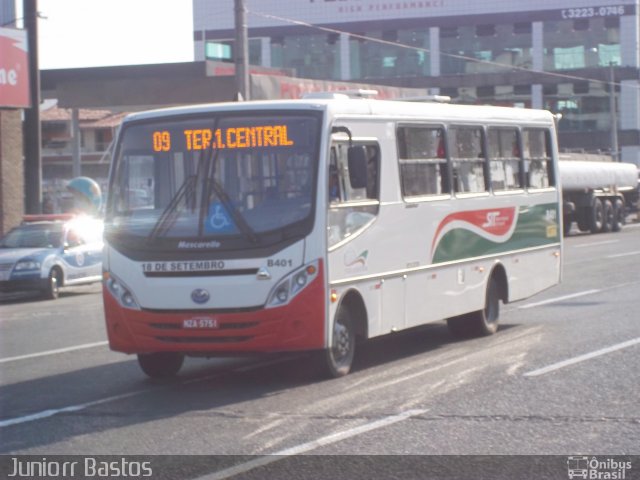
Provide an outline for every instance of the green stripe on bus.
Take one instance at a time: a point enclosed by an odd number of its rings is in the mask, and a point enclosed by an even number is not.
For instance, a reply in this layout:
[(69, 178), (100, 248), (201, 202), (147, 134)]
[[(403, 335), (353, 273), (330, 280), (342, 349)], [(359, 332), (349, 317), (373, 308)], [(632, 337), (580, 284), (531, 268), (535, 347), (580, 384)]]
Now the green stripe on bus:
[(515, 230), (509, 239), (503, 242), (493, 241), (465, 228), (456, 228), (446, 233), (437, 245), (432, 262), (433, 264), (463, 260), (476, 257), (503, 253), (515, 250), (549, 245), (560, 241), (559, 210), (556, 203), (533, 206), (529, 208), (521, 207), (519, 213)]

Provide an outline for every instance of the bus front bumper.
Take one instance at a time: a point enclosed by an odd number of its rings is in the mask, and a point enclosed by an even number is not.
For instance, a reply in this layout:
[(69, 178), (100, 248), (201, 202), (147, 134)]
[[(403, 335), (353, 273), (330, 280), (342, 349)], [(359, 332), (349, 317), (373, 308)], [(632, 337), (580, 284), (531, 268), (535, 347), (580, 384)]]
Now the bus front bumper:
[(206, 356), (210, 355), (268, 353), (322, 349), (325, 345), (325, 293), (323, 285), (323, 276), (320, 271), (318, 277), (286, 305), (270, 308), (239, 309), (235, 311), (183, 311), (135, 310), (122, 307), (103, 285), (104, 307), (109, 344), (112, 350), (129, 353), (178, 352), (188, 355)]

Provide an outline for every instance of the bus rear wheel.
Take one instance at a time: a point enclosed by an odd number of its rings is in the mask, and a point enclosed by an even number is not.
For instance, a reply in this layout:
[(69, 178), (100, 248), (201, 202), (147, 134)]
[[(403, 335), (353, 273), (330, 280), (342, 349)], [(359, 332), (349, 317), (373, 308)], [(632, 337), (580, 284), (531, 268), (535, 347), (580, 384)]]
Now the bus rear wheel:
[(157, 352), (159, 353), (138, 354), (137, 356), (139, 365), (145, 374), (152, 378), (167, 378), (175, 376), (181, 368), (184, 361), (184, 355), (173, 352)]
[(493, 335), (498, 329), (500, 306), (499, 286), (496, 278), (492, 276), (487, 286), (485, 307), (481, 310), (448, 319), (447, 324), (450, 331), (455, 337), (467, 338)]
[(345, 376), (350, 372), (355, 354), (356, 338), (354, 324), (351, 313), (345, 306), (340, 306), (334, 318), (332, 343), (330, 347), (321, 352), (321, 364), (322, 372), (326, 377), (335, 378)]

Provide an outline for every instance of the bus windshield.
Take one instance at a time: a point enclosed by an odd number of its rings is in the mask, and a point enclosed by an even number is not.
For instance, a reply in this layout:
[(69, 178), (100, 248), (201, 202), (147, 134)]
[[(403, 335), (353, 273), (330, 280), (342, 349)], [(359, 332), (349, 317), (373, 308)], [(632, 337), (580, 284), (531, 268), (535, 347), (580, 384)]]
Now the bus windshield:
[(147, 244), (164, 239), (198, 239), (204, 243), (224, 239), (225, 245), (262, 243), (269, 233), (279, 233), (278, 237), (288, 230), (304, 234), (312, 222), (318, 156), (319, 116), (292, 112), (267, 115), (253, 112), (247, 116), (211, 114), (178, 119), (136, 122), (124, 127), (116, 154), (109, 196), (106, 221), (117, 233), (145, 239)]

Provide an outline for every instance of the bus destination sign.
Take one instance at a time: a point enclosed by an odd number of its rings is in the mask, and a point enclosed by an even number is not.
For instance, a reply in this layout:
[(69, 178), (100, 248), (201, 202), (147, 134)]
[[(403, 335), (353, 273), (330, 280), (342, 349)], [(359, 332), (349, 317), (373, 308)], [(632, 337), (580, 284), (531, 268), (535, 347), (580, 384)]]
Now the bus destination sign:
[[(221, 129), (182, 129), (181, 136), (187, 151), (214, 149), (236, 149), (262, 147), (286, 147), (294, 145), (294, 141), (289, 137), (287, 125), (268, 125), (241, 127), (232, 127)], [(167, 130), (157, 130), (152, 132), (153, 150), (157, 152), (167, 152), (172, 149), (173, 133)]]

